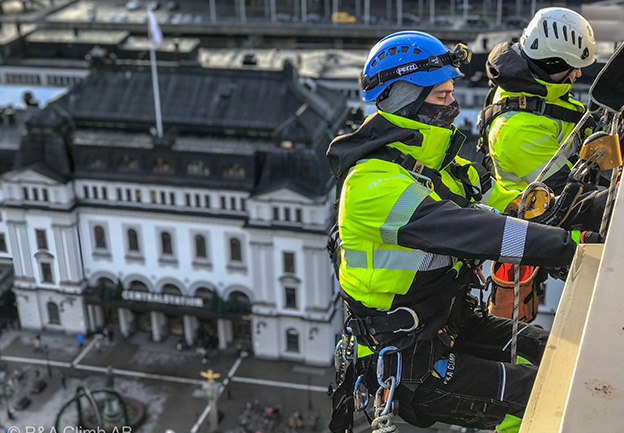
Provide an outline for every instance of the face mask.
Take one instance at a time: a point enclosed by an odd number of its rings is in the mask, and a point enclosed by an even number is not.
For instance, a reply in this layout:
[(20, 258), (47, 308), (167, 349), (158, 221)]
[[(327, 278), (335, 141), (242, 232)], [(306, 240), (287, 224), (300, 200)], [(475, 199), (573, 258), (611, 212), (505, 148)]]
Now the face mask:
[(416, 115), (416, 120), (419, 122), (430, 125), (450, 129), (454, 120), (460, 112), (460, 107), (459, 102), (455, 101), (448, 105), (438, 105), (424, 102)]

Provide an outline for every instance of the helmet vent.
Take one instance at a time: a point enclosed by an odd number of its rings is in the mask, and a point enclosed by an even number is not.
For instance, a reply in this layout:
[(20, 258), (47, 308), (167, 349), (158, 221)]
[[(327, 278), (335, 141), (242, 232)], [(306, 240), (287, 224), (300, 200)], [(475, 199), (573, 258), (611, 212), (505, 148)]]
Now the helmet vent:
[(389, 47), (389, 52), (391, 56), (394, 56), (395, 55), (397, 51), (397, 47), (391, 47), (390, 49)]
[(581, 60), (583, 60), (589, 57), (589, 52), (588, 48), (585, 48), (583, 51), (582, 55), (581, 53)]
[(562, 30), (563, 36), (565, 41), (568, 41), (567, 26), (564, 25), (562, 28)]
[(379, 60), (383, 60), (386, 56), (386, 52), (384, 51), (382, 51), (378, 56)]
[(549, 33), (548, 29), (548, 25), (545, 19), (542, 23), (543, 23), (544, 33), (545, 37), (549, 37), (548, 33)]
[(377, 65), (377, 61), (378, 60), (374, 59), (371, 65), (372, 67), (376, 67)]
[(575, 31), (573, 30), (571, 30), (571, 34), (572, 44), (575, 44), (576, 43), (575, 38)]
[(553, 32), (556, 39), (559, 39), (558, 29), (557, 27), (557, 23), (555, 22), (554, 21), (552, 25), (553, 27)]
[(538, 49), (538, 39), (536, 38), (533, 42), (530, 47), (531, 49), (536, 50)]
[(404, 53), (408, 52), (409, 48), (410, 47), (404, 46), (401, 47), (401, 52)]
[(578, 44), (579, 50), (582, 46), (582, 38), (580, 35), (578, 38)]

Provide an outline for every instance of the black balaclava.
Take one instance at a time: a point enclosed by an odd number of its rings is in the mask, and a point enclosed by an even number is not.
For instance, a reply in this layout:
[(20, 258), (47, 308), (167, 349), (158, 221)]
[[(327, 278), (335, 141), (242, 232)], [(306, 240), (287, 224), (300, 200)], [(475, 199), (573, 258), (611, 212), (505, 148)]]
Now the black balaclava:
[[(405, 81), (398, 81), (386, 89), (377, 103), (377, 107), (383, 111), (389, 112), (396, 115), (430, 125), (450, 129), (452, 128), (452, 123), (460, 111), (459, 103), (456, 101), (448, 105), (438, 105), (425, 102), (425, 100), (436, 86), (422, 87), (416, 85)], [(404, 105), (406, 101), (415, 97), (415, 100)]]
[(448, 129), (452, 129), (452, 124), (455, 119), (461, 110), (459, 103), (455, 100), (451, 104), (445, 105), (431, 104), (424, 101), (416, 115), (416, 120), (422, 123)]

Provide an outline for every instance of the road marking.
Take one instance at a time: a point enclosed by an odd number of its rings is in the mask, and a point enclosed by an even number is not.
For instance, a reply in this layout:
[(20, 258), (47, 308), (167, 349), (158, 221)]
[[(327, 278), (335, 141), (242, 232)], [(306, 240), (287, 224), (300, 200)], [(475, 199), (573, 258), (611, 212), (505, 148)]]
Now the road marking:
[(328, 392), (326, 387), (313, 386), (304, 384), (299, 384), (266, 380), (250, 378), (237, 377), (233, 377), (230, 379), (234, 382), (238, 382), (269, 386), (285, 388), (304, 390), (308, 390), (320, 392)]
[[(113, 373), (126, 376), (159, 380), (197, 385), (202, 385), (205, 381), (200, 380), (170, 376), (132, 371), (116, 369), (113, 369)], [(95, 371), (107, 373), (108, 368), (102, 367), (82, 365), (76, 365), (75, 368), (77, 369)]]
[(18, 362), (35, 364), (42, 365), (47, 365), (48, 363), (52, 366), (70, 368), (72, 365), (68, 362), (57, 361), (51, 360), (50, 361), (30, 358), (26, 358), (11, 356), (0, 356), (0, 360), (11, 362)]
[(81, 352), (72, 362), (72, 364), (77, 365), (82, 359), (90, 350), (91, 348), (95, 343), (95, 339), (94, 337)]
[(227, 374), (227, 378), (231, 378), (239, 367), (241, 363), (243, 358), (239, 357), (238, 357), (235, 362), (232, 366)]

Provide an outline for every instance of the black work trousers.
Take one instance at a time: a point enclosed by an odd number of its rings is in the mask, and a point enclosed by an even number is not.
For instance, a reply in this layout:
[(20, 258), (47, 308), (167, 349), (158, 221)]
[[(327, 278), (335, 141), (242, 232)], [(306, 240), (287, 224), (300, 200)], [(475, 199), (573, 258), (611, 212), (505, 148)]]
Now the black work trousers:
[[(522, 418), (529, 398), (546, 344), (549, 332), (537, 327), (520, 322), (518, 328), (517, 354), (535, 365), (510, 363), (510, 353), (512, 324), (511, 320), (489, 315), (487, 322), (482, 319), (481, 314), (477, 312), (468, 319), (465, 330), (458, 338), (454, 347), (448, 355), (445, 369), (439, 367), (440, 375), (430, 374), (415, 390), (410, 404), (417, 414), (428, 420), (481, 429), (492, 429), (503, 421), (507, 414)], [(409, 372), (405, 382), (409, 385)]]

